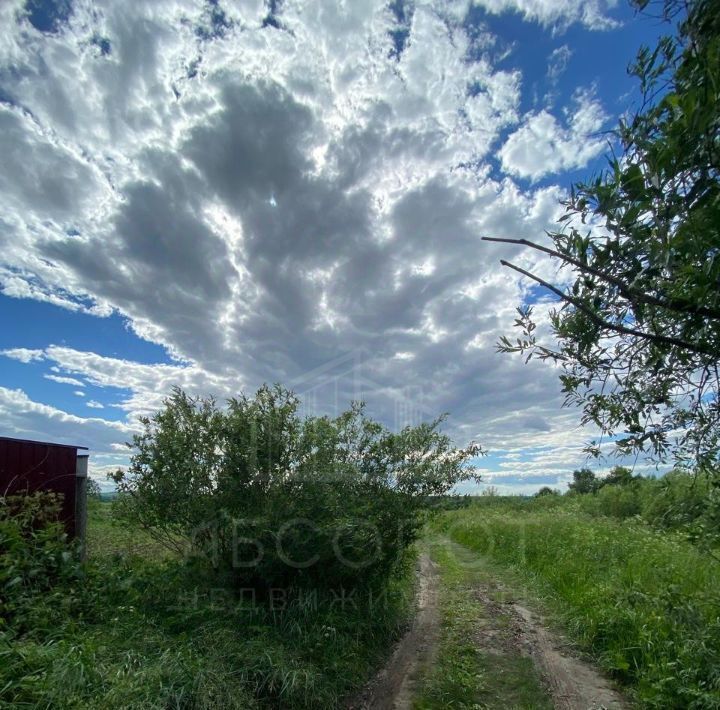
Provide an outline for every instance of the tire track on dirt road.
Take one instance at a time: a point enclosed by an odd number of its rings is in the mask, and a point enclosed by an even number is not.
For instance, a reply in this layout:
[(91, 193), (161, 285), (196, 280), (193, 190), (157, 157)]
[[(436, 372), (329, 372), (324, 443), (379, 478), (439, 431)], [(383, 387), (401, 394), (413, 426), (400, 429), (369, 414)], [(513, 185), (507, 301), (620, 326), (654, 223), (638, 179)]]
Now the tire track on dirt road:
[(389, 660), (360, 696), (348, 705), (348, 710), (411, 710), (415, 696), (426, 669), (430, 667), (437, 651), (440, 627), (438, 602), (439, 584), (439, 570), (428, 554), (424, 553), (419, 557), (418, 574), (417, 612), (412, 625), (399, 642)]
[[(473, 640), (483, 660), (482, 672), (487, 675), (494, 673), (493, 664), (502, 662), (502, 657), (523, 657), (531, 659), (547, 692), (548, 699), (557, 710), (626, 710), (631, 706), (593, 664), (578, 656), (563, 637), (547, 628), (540, 616), (517, 601), (518, 595), (487, 572), (480, 578), (474, 578), (466, 590), (478, 603), (479, 616), (474, 622)], [(346, 705), (346, 710), (412, 710), (414, 701), (419, 695), (424, 679), (433, 669), (442, 635), (440, 606), (443, 587), (440, 568), (426, 552), (419, 557), (418, 573), (417, 613), (411, 627), (397, 644), (389, 660), (362, 692)], [(483, 561), (467, 548), (445, 539), (444, 544), (457, 560), (467, 564), (472, 556), (474, 565)], [(506, 709), (508, 697), (485, 698), (481, 707)], [(502, 665), (496, 671), (502, 673)]]

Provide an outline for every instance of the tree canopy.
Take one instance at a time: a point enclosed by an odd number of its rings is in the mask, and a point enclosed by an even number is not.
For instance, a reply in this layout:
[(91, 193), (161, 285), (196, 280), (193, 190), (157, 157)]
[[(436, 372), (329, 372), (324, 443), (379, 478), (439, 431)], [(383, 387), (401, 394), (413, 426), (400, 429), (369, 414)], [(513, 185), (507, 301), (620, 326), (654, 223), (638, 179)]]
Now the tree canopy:
[(578, 494), (586, 494), (594, 492), (599, 488), (599, 483), (593, 471), (587, 468), (583, 468), (578, 470), (573, 471), (573, 481), (568, 485), (569, 491)]
[[(553, 284), (506, 260), (501, 263), (548, 289), (560, 301), (549, 317), (556, 344), (542, 344), (536, 340), (537, 321), (531, 305), (521, 305), (516, 323), (523, 334), (518, 339), (502, 338), (498, 349), (559, 363), (566, 403), (582, 407), (584, 424), (592, 423), (613, 438), (621, 454), (646, 452), (661, 462), (672, 456), (679, 463), (717, 472), (719, 451), (720, 263), (720, 6), (719, 0), (667, 0), (660, 6), (669, 31), (652, 49), (643, 46), (630, 70), (639, 80), (642, 101), (634, 113), (621, 120), (615, 134), (618, 153), (609, 155), (607, 168), (593, 179), (572, 186), (559, 230), (549, 234), (551, 245), (511, 239), (488, 239), (522, 244), (549, 256), (571, 274)], [(643, 13), (653, 10), (647, 0), (633, 2)], [(601, 453), (597, 440), (587, 447), (592, 454)]]

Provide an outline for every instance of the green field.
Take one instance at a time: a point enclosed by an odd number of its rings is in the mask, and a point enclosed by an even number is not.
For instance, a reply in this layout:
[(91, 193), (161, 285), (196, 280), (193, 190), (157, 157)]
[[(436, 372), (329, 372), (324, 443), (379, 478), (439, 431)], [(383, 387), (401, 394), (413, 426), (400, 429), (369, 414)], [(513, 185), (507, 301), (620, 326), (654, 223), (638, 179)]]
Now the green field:
[[(121, 708), (340, 708), (385, 661), (393, 642), (406, 629), (412, 610), (412, 570), (394, 580), (381, 599), (345, 598), (333, 591), (306, 597), (253, 599), (234, 593), (198, 566), (171, 554), (146, 534), (116, 520), (111, 502), (95, 502), (90, 503), (87, 564), (70, 566), (59, 579), (38, 591), (3, 580), (13, 597), (4, 603), (0, 633), (0, 707)], [(603, 515), (597, 497), (548, 496), (533, 499), (490, 497), (448, 502), (429, 524), (421, 546), (438, 566), (440, 634), (432, 665), (425, 669), (414, 701), (416, 710), (450, 708), (552, 708), (543, 680), (528, 658), (514, 651), (504, 607), (480, 602), (475, 590), (516, 597), (541, 612), (547, 623), (563, 632), (625, 690), (639, 708), (720, 708), (720, 566), (713, 551), (689, 541), (687, 532), (654, 529), (640, 518)]]

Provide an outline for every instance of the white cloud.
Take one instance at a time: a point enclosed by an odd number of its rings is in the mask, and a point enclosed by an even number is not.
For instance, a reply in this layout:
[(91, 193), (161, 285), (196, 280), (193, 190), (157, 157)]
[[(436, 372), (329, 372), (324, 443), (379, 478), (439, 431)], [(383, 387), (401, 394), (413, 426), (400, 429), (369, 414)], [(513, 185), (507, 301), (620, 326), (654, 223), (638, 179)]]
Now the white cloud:
[(597, 134), (603, 127), (606, 117), (599, 102), (586, 93), (576, 96), (576, 107), (567, 117), (567, 127), (561, 126), (555, 117), (545, 110), (527, 116), (521, 126), (509, 136), (499, 152), (499, 156), (504, 170), (513, 175), (535, 180), (546, 175), (566, 170), (584, 167), (591, 160), (601, 154), (606, 147), (606, 138)]
[(33, 401), (22, 390), (0, 387), (0, 419), (3, 423), (3, 430), (12, 436), (89, 447), (93, 456), (96, 452), (111, 451), (112, 443), (120, 439), (129, 438), (133, 430), (127, 424), (95, 418), (82, 418), (44, 404)]
[(161, 407), (163, 398), (170, 394), (173, 387), (180, 387), (192, 395), (204, 395), (213, 394), (221, 398), (237, 395), (243, 386), (235, 374), (228, 376), (213, 374), (194, 364), (171, 365), (161, 364), (144, 364), (117, 358), (112, 358), (59, 346), (51, 346), (44, 351), (47, 361), (57, 363), (58, 370), (83, 377), (89, 383), (97, 387), (121, 390), (126, 393), (119, 402), (119, 407), (127, 412), (133, 421), (138, 416), (152, 413)]
[(618, 22), (610, 16), (609, 11), (617, 6), (617, 0), (473, 0), (474, 4), (483, 6), (487, 11), (496, 14), (511, 11), (521, 13), (526, 20), (535, 21), (547, 27), (551, 27), (560, 32), (573, 23), (580, 23), (593, 30), (606, 30), (617, 26)]
[(49, 380), (62, 384), (66, 384), (78, 387), (84, 387), (85, 383), (75, 378), (55, 375), (45, 374), (44, 377)]
[(550, 82), (555, 84), (567, 68), (573, 53), (568, 45), (564, 45), (555, 49), (548, 58), (548, 65), (547, 76)]
[[(406, 24), (407, 40), (399, 56), (390, 33), (398, 23), (385, 2), (282, 3), (272, 24), (263, 23), (268, 7), (256, 0), (223, 5), (227, 21), (213, 24), (206, 7), (189, 0), (144, 3), (76, 3), (68, 23), (53, 34), (40, 34), (0, 6), (0, 121), (7, 160), (0, 162), (0, 187), (7, 196), (0, 208), (0, 288), (7, 296), (36, 299), (99, 317), (119, 313), (138, 336), (165, 346), (173, 362), (152, 365), (51, 344), (42, 351), (16, 347), (3, 353), (23, 363), (45, 359), (56, 369), (52, 381), (105, 388), (108, 396), (87, 401), (89, 409), (121, 408), (124, 423), (67, 416), (8, 389), (23, 411), (6, 424), (20, 431), (89, 441), (110, 458), (101, 465), (116, 466), (139, 416), (156, 410), (174, 386), (223, 398), (268, 382), (294, 383), (316, 410), (344, 407), (358, 393), (387, 424), (449, 410), (454, 434), (493, 446), (561, 446), (569, 431), (580, 440), (576, 415), (563, 409), (554, 371), (493, 352), (499, 335), (507, 332), (528, 287), (497, 265), (502, 257), (543, 273), (551, 267), (514, 247), (480, 242), (483, 235), (540, 238), (558, 214), (559, 187), (521, 188), (512, 176), (533, 178), (584, 164), (600, 150), (599, 138), (587, 138), (603, 121), (599, 103), (587, 95), (563, 122), (546, 112), (520, 117), (524, 73), (509, 55), (499, 66), (487, 28), (472, 37), (463, 24), (467, 3), (418, 2)], [(576, 21), (588, 27), (606, 27), (612, 2), (489, 0), (483, 4), (493, 13), (516, 9), (528, 19), (554, 29)], [(511, 131), (500, 153), (504, 175), (495, 174), (491, 160), (501, 136)]]
[(43, 350), (22, 348), (13, 348), (0, 351), (0, 355), (13, 359), (26, 364), (33, 361), (37, 361), (43, 359)]

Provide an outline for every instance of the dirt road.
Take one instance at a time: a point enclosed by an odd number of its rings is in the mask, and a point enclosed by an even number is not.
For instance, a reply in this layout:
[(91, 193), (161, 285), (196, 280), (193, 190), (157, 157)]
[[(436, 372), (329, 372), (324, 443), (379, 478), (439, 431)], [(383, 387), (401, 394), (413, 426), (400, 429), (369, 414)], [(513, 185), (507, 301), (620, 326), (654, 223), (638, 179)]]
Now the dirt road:
[(348, 706), (354, 710), (411, 710), (415, 696), (424, 673), (430, 666), (436, 654), (439, 634), (439, 615), (438, 604), (439, 576), (437, 568), (427, 553), (420, 555), (418, 570), (418, 609), (412, 626), (401, 639), (388, 662), (368, 686), (360, 697)]
[[(473, 621), (472, 640), (483, 665), (479, 672), (488, 677), (502, 673), (507, 664), (520, 657), (531, 660), (541, 680), (543, 692), (547, 695), (544, 705), (561, 710), (617, 710), (628, 708), (628, 704), (594, 666), (577, 655), (564, 638), (547, 628), (540, 615), (519, 602), (514, 592), (495, 580), (477, 574), (476, 570), (463, 588), (463, 594), (468, 594), (479, 613)], [(426, 678), (433, 671), (437, 658), (443, 635), (440, 610), (444, 591), (441, 567), (425, 552), (419, 559), (418, 611), (413, 624), (398, 644), (388, 662), (361, 694), (347, 706), (353, 710), (412, 710)], [(512, 698), (503, 694), (500, 682), (496, 697), (483, 697), (482, 708), (512, 708)], [(446, 540), (445, 549), (465, 564), (474, 553)]]

